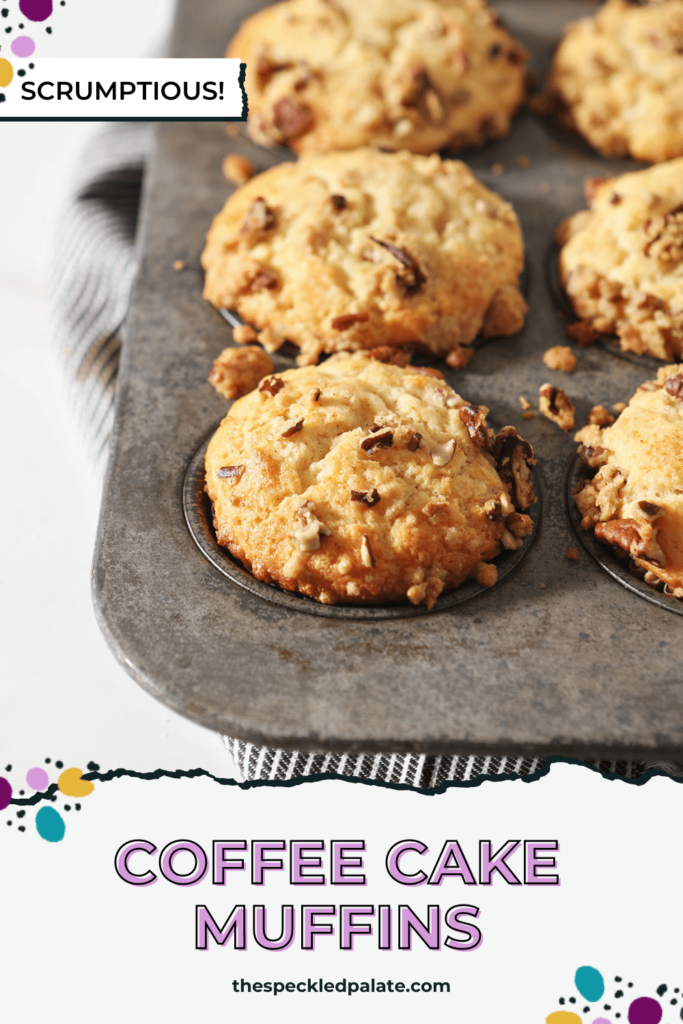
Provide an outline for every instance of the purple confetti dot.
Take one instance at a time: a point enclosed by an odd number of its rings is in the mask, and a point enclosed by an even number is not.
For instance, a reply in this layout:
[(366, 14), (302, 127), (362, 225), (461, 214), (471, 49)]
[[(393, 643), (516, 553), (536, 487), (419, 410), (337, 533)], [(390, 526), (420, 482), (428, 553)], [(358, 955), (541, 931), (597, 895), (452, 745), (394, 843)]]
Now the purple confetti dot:
[(41, 791), (47, 788), (49, 781), (49, 777), (46, 771), (39, 767), (34, 767), (27, 772), (26, 781), (31, 788), (36, 791)]
[(640, 997), (632, 1002), (629, 1007), (628, 1014), (628, 1018), (629, 1024), (659, 1024), (662, 1018), (663, 1012), (662, 1008), (659, 1002), (649, 997)]
[(28, 19), (35, 22), (40, 22), (44, 21), (52, 14), (53, 8), (53, 4), (52, 0), (20, 0), (19, 4), (19, 8), (22, 14)]
[(12, 788), (8, 780), (4, 777), (0, 777), (0, 810), (6, 808), (10, 802), (12, 794)]
[(27, 36), (19, 36), (12, 41), (11, 48), (13, 54), (19, 57), (29, 57), (35, 52), (35, 43), (33, 39)]

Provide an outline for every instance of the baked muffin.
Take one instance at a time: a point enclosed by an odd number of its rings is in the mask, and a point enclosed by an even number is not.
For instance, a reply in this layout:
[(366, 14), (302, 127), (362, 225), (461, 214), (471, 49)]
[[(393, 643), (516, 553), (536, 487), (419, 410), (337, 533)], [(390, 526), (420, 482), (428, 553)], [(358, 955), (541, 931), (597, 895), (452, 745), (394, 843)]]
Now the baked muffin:
[(410, 345), (445, 356), (454, 346), (468, 344), (481, 332), (487, 336), (513, 334), (521, 328), (527, 307), (517, 285), (523, 265), (523, 238), (513, 207), (479, 183), (463, 163), (404, 153), (392, 154), (366, 148), (345, 152), (312, 155), (271, 168), (234, 192), (210, 229), (201, 262), (206, 270), (204, 296), (216, 306), (233, 309), (259, 330), (258, 340), (271, 352), (288, 340), (301, 349), (300, 363), (314, 363), (321, 353), (389, 345)]
[(491, 562), (502, 549), (518, 549), (532, 522), (524, 512), (535, 500), (529, 466), (534, 461), (531, 446), (507, 426), (495, 438), (485, 423), (485, 410), (469, 405), (446, 384), (437, 371), (381, 363), (365, 353), (335, 355), (320, 365), (291, 370), (265, 378), (257, 389), (235, 403), (210, 442), (206, 456), (206, 490), (213, 503), (216, 538), (259, 579), (298, 591), (324, 603), (373, 604), (405, 600), (431, 608), (441, 593), (472, 577), (486, 587), (494, 584), (498, 573)]
[(560, 278), (578, 316), (596, 331), (618, 336), (622, 349), (670, 360), (683, 356), (683, 158), (619, 177), (588, 181), (591, 210), (579, 212), (561, 226), (558, 239), (563, 245), (560, 255)]
[(570, 25), (557, 51), (549, 79), (548, 92), (550, 103), (565, 124), (581, 133), (593, 146), (606, 156), (631, 156), (636, 159), (656, 163), (683, 155), (683, 0), (672, 0), (642, 5), (623, 0), (609, 0), (596, 15)]
[(670, 365), (660, 369), (656, 380), (642, 385), (612, 426), (589, 425), (576, 434), (582, 459), (587, 466), (598, 470), (592, 480), (583, 482), (575, 498), (585, 530), (594, 529), (596, 538), (629, 556), (651, 584), (662, 583), (673, 596), (683, 599), (683, 366)]
[(249, 133), (260, 144), (284, 143), (300, 153), (350, 149), (369, 144), (392, 150), (405, 149), (426, 155), (447, 145), (457, 149), (507, 134), (511, 117), (523, 100), (526, 53), (482, 0), (394, 0), (390, 3), (368, 0), (287, 0), (262, 10), (244, 22), (226, 54), (246, 62), (246, 88), (249, 99)]

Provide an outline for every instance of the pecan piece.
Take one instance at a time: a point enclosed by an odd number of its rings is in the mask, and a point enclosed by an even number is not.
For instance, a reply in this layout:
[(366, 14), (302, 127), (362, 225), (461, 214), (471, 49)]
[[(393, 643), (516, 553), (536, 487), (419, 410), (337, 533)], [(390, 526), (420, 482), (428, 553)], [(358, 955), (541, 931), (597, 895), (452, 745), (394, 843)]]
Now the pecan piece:
[(393, 433), (391, 429), (374, 428), (374, 424), (373, 428), (378, 431), (363, 439), (360, 443), (360, 448), (370, 455), (374, 454), (376, 449), (387, 448), (391, 448), (393, 444)]
[(427, 279), (416, 260), (406, 252), (393, 244), (382, 241), (370, 235), (372, 241), (388, 251), (401, 265), (403, 270), (396, 273), (395, 277), (398, 285), (409, 295), (417, 293), (423, 286)]
[(225, 466), (220, 468), (216, 473), (217, 477), (226, 479), (233, 483), (239, 482), (245, 471), (245, 465), (239, 465)]
[(646, 519), (653, 520), (663, 515), (665, 510), (656, 503), (644, 500), (642, 500), (637, 502), (638, 508)]
[(346, 208), (347, 204), (346, 198), (342, 195), (338, 194), (332, 194), (330, 197), (331, 202), (335, 210), (340, 211), (344, 210)]
[(342, 331), (348, 329), (356, 323), (368, 322), (370, 315), (368, 312), (361, 312), (337, 316), (331, 319), (331, 325), (333, 329)]
[(469, 435), (476, 444), (485, 451), (489, 453), (493, 453), (493, 432), (487, 426), (485, 416), (481, 409), (467, 403), (459, 409), (460, 417), (466, 428)]
[(279, 284), (279, 278), (275, 273), (267, 269), (262, 269), (251, 282), (249, 286), (249, 291), (256, 291), (264, 289), (271, 290), (276, 289)]
[(409, 436), (406, 442), (406, 447), (409, 451), (413, 452), (417, 450), (420, 446), (422, 438), (422, 434), (416, 431), (411, 431)]
[(502, 505), (500, 501), (491, 499), (484, 504), (484, 510), (488, 519), (494, 522), (500, 521), (503, 518)]
[(519, 436), (513, 426), (505, 426), (499, 431), (495, 438), (493, 454), (499, 474), (509, 490), (513, 505), (523, 511), (536, 501), (531, 476), (530, 467), (535, 464), (532, 447), (529, 442)]
[(257, 197), (251, 204), (247, 210), (239, 233), (249, 245), (254, 246), (264, 238), (268, 232), (275, 228), (276, 222), (275, 214), (262, 197)]
[(364, 566), (370, 568), (375, 566), (375, 560), (370, 543), (367, 537), (363, 534), (361, 545), (361, 560)]
[(578, 453), (581, 460), (586, 466), (595, 469), (602, 467), (607, 461), (608, 456), (606, 450), (600, 446), (582, 445), (578, 448)]
[(259, 387), (259, 391), (274, 396), (285, 386), (283, 380), (275, 375), (271, 375), (263, 379)]
[(539, 389), (539, 408), (542, 414), (555, 423), (562, 429), (568, 431), (573, 429), (575, 424), (574, 417), (574, 405), (563, 390), (547, 383)]
[(273, 105), (273, 125), (282, 135), (286, 139), (295, 138), (303, 134), (311, 128), (314, 122), (314, 115), (310, 108), (287, 97), (283, 97)]
[(429, 452), (433, 463), (440, 467), (447, 465), (451, 461), (456, 449), (456, 441), (453, 438), (441, 445), (437, 446)]
[(383, 363), (405, 367), (409, 364), (411, 353), (388, 346), (379, 346), (368, 351), (368, 356)]
[(683, 402), (683, 374), (674, 374), (668, 377), (667, 377), (664, 383), (664, 389), (670, 396)]
[(645, 548), (641, 536), (638, 522), (634, 519), (617, 519), (606, 522), (598, 522), (595, 527), (595, 537), (602, 542), (619, 547), (637, 557), (645, 557)]
[(446, 357), (447, 364), (454, 369), (465, 369), (471, 360), (474, 353), (472, 349), (457, 345), (451, 349)]
[(351, 490), (351, 501), (366, 505), (369, 508), (377, 504), (381, 499), (380, 495), (376, 488), (373, 488), (371, 492), (365, 491), (361, 491)]
[(296, 421), (289, 421), (286, 427), (280, 435), (283, 438), (288, 438), (301, 431), (305, 420), (302, 418)]
[(436, 368), (430, 367), (422, 367), (410, 365), (406, 365), (406, 369), (412, 372), (431, 377), (435, 379), (444, 380), (444, 374)]

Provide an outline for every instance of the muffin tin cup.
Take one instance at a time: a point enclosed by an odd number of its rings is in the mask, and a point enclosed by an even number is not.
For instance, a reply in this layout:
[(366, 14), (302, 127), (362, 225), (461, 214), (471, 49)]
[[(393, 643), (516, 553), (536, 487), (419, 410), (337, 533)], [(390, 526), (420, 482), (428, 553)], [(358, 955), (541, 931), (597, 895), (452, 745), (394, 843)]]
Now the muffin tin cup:
[[(441, 595), (431, 610), (422, 605), (415, 606), (407, 601), (373, 606), (365, 605), (324, 604), (297, 592), (289, 592), (274, 584), (268, 584), (255, 578), (249, 570), (218, 543), (215, 534), (210, 500), (204, 489), (205, 478), (204, 465), (207, 447), (217, 425), (202, 442), (190, 462), (183, 482), (182, 495), (183, 512), (188, 529), (197, 547), (214, 568), (231, 582), (264, 600), (296, 612), (336, 619), (372, 622), (381, 620), (413, 618), (442, 612), (486, 593), (495, 588), (486, 588), (471, 580), (467, 580), (460, 586)], [(537, 501), (526, 511), (533, 523), (533, 533), (525, 538), (521, 548), (516, 551), (504, 551), (495, 560), (498, 571), (497, 589), (520, 564), (529, 552), (538, 530), (542, 512), (541, 488), (538, 474), (532, 469), (532, 477)]]

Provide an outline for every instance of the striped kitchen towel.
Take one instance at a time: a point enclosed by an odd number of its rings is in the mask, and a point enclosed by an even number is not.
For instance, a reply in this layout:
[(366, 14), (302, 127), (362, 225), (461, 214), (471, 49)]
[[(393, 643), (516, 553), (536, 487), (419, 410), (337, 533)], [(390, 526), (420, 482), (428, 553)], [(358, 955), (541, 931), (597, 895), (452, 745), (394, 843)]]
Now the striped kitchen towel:
[[(131, 288), (137, 267), (136, 233), (139, 204), (145, 169), (153, 144), (154, 126), (142, 123), (117, 123), (100, 132), (84, 156), (81, 172), (58, 233), (51, 290), (55, 346), (62, 368), (70, 405), (94, 473), (103, 477), (113, 419), (113, 404), (124, 325)], [(260, 779), (278, 781), (324, 774), (375, 780), (427, 790), (446, 782), (470, 782), (482, 776), (532, 775), (545, 766), (542, 758), (406, 754), (311, 753), (277, 750), (226, 737), (225, 742), (242, 782)], [(635, 779), (651, 768), (659, 768), (671, 774), (683, 774), (679, 766), (657, 762), (600, 760), (587, 762), (602, 772)]]

